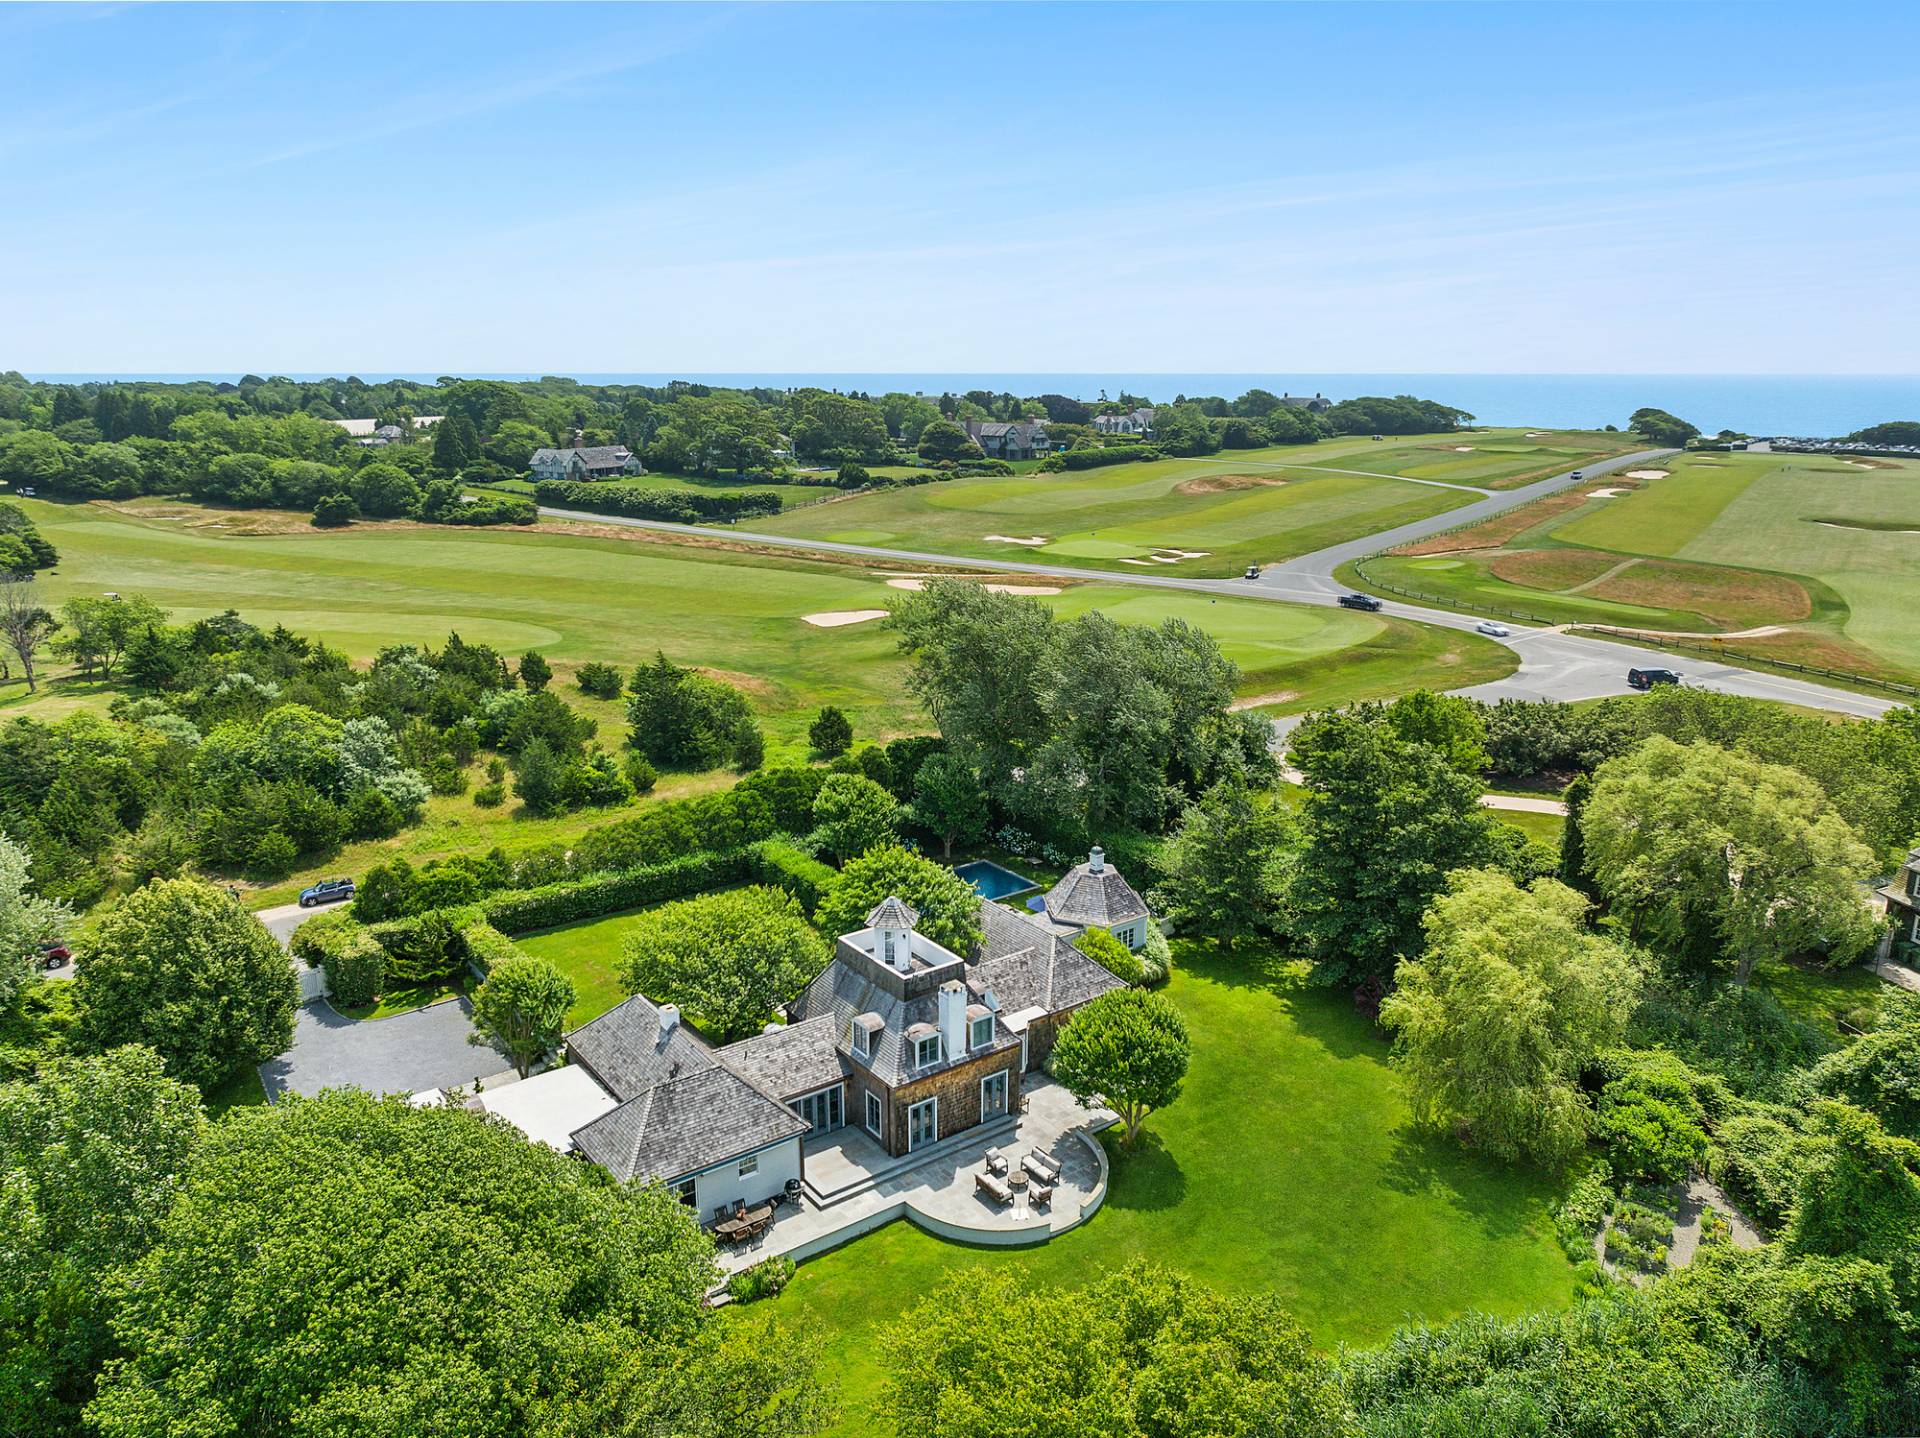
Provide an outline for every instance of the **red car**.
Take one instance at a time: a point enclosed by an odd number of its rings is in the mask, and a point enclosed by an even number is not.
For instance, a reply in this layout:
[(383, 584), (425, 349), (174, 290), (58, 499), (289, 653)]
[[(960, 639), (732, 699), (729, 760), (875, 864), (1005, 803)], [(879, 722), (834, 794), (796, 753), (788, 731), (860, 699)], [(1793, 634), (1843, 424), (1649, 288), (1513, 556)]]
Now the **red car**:
[(41, 944), (41, 958), (44, 969), (55, 969), (64, 966), (72, 957), (69, 947), (62, 941), (55, 940)]

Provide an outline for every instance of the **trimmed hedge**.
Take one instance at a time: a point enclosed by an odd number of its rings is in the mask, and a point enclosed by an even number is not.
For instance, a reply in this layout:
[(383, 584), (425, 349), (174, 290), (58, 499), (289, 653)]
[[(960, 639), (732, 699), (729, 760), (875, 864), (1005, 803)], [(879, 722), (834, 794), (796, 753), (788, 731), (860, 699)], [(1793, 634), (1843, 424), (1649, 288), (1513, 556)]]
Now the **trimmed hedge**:
[(774, 839), (751, 846), (747, 852), (749, 874), (757, 882), (781, 889), (796, 899), (809, 914), (815, 910), (824, 894), (838, 878), (837, 872), (827, 864), (810, 857), (791, 845)]
[(385, 986), (387, 971), (387, 952), (377, 939), (344, 908), (309, 920), (294, 932), (289, 948), (310, 966), (323, 969), (332, 999), (341, 1005), (354, 1006), (374, 1002)]
[(517, 935), (681, 897), (749, 878), (746, 851), (694, 854), (662, 864), (496, 896), (481, 905), (481, 917), (501, 934)]
[(535, 499), (541, 505), (681, 523), (696, 523), (709, 520), (726, 521), (777, 514), (782, 506), (780, 495), (768, 490), (747, 490), (712, 494), (626, 485), (543, 479), (535, 485)]
[(523, 952), (508, 937), (485, 921), (471, 925), (462, 931), (468, 965), (480, 979), (484, 979), (498, 963), (506, 959), (523, 956)]
[(1039, 468), (1046, 471), (1069, 470), (1082, 470), (1133, 462), (1157, 461), (1167, 456), (1157, 448), (1146, 445), (1111, 445), (1107, 446), (1089, 446), (1070, 450), (1050, 456), (1040, 464)]

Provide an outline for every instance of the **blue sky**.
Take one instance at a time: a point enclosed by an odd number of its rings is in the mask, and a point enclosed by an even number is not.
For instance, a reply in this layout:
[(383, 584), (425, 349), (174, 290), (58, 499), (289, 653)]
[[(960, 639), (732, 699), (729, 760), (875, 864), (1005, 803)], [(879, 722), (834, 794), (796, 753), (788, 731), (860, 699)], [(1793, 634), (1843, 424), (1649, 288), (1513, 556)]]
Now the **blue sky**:
[(0, 367), (60, 371), (1414, 371), (1915, 373), (1920, 371), (1920, 27), (1914, 7), (1828, 5), (795, 6), (5, 6), (0, 27)]

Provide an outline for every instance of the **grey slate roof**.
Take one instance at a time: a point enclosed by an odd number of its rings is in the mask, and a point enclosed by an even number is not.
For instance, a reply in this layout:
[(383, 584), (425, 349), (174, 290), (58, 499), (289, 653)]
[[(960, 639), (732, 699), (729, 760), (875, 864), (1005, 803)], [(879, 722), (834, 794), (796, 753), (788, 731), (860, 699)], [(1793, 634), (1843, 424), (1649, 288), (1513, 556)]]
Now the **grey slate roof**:
[(588, 468), (621, 467), (631, 456), (631, 452), (623, 445), (609, 445), (562, 449), (544, 447), (534, 450), (529, 462), (530, 466), (566, 459), (577, 454)]
[(659, 1034), (659, 1009), (643, 996), (635, 996), (568, 1035), (568, 1052), (622, 1103), (571, 1135), (579, 1150), (620, 1178), (677, 1178), (805, 1132), (807, 1125), (773, 1093), (760, 1086), (750, 1070), (734, 1070), (682, 1024), (675, 1024), (663, 1043)]
[(806, 1133), (807, 1125), (792, 1111), (725, 1066), (714, 1064), (659, 1084), (575, 1131), (571, 1139), (581, 1152), (620, 1179), (672, 1180)]
[(1125, 984), (1066, 940), (999, 904), (985, 903), (982, 910), (986, 957), (972, 967), (968, 977), (969, 990), (980, 995), (991, 988), (1002, 1016), (1037, 1007), (1053, 1014), (1073, 1008)]
[(585, 1065), (614, 1096), (624, 1102), (660, 1082), (711, 1066), (714, 1062), (710, 1048), (682, 1024), (676, 1024), (664, 1045), (658, 1040), (659, 1010), (646, 997), (636, 995), (566, 1036), (572, 1059)]
[(1088, 864), (1084, 863), (1073, 868), (1047, 895), (1045, 900), (1047, 915), (1063, 922), (1084, 927), (1108, 927), (1146, 915), (1148, 911), (1140, 897), (1109, 863), (1099, 872), (1093, 872)]
[(850, 1065), (837, 1046), (840, 1036), (831, 1016), (822, 1015), (737, 1042), (716, 1051), (716, 1059), (750, 1079), (761, 1088), (786, 1100), (833, 1084), (846, 1076)]
[(917, 910), (896, 896), (889, 895), (868, 914), (867, 923), (870, 928), (912, 929), (917, 925), (919, 915)]

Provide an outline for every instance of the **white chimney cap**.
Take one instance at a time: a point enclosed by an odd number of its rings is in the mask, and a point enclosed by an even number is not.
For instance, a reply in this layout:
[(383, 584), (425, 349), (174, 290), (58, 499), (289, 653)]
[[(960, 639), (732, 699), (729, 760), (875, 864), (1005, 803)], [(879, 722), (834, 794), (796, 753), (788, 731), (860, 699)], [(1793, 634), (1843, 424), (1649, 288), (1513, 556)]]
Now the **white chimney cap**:
[(1088, 867), (1090, 872), (1099, 873), (1104, 871), (1104, 852), (1102, 847), (1096, 845), (1091, 848)]
[(666, 1038), (680, 1022), (680, 1012), (676, 1004), (667, 1003), (658, 1006), (659, 1033), (662, 1039)]

